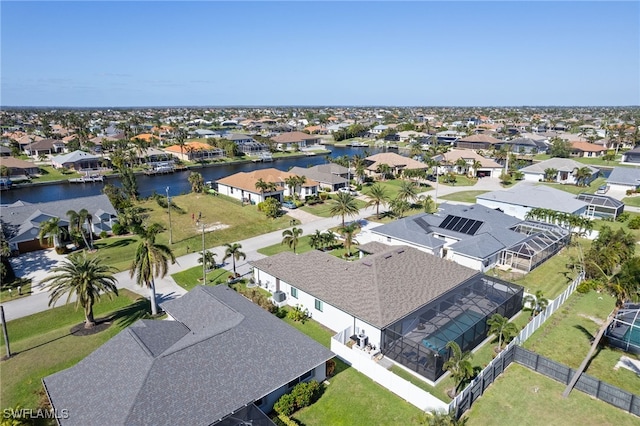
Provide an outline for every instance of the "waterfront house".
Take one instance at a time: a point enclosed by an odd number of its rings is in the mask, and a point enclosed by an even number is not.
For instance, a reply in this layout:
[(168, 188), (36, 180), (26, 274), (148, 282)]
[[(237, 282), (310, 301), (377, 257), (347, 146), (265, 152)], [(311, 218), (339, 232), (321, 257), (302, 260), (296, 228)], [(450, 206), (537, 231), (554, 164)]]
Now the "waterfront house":
[(640, 146), (634, 148), (623, 153), (622, 156), (621, 163), (640, 165)]
[(9, 176), (31, 176), (35, 175), (39, 173), (39, 168), (32, 162), (27, 161), (10, 156), (6, 157), (2, 156), (0, 159), (0, 166), (7, 167)]
[(54, 139), (41, 139), (25, 145), (23, 149), (28, 156), (37, 157), (43, 155), (50, 155), (64, 152), (65, 148), (65, 145), (63, 141)]
[[(571, 159), (565, 158), (551, 158), (520, 169), (524, 176), (525, 181), (539, 182), (546, 181), (548, 177), (550, 182), (565, 184), (576, 184), (575, 174), (576, 170), (580, 169), (585, 167), (590, 170), (591, 175), (585, 182), (588, 184), (598, 177), (600, 172), (599, 169)], [(555, 176), (546, 176), (545, 171), (556, 170)]]
[[(473, 176), (480, 177), (493, 177), (498, 178), (502, 172), (503, 166), (492, 159), (484, 157), (472, 150), (462, 149), (452, 149), (444, 153), (432, 157), (435, 161), (439, 162), (438, 169), (438, 174), (442, 174), (450, 172), (461, 174), (468, 174), (470, 171)], [(461, 159), (467, 164), (464, 167), (456, 163)], [(480, 164), (477, 170), (473, 167), (476, 163)]]
[(570, 155), (576, 157), (582, 157), (589, 158), (600, 157), (606, 154), (607, 150), (604, 146), (592, 143), (581, 141), (576, 141), (571, 143)]
[(72, 169), (78, 171), (99, 169), (102, 158), (84, 151), (77, 150), (70, 153), (58, 155), (51, 158), (51, 163), (53, 167), (57, 169), (64, 168)]
[(385, 152), (372, 155), (364, 159), (366, 168), (365, 172), (369, 176), (375, 177), (380, 175), (378, 167), (384, 164), (388, 165), (392, 174), (396, 176), (400, 175), (405, 170), (413, 169), (422, 170), (427, 170), (428, 166), (424, 163), (418, 161), (392, 152)]
[(349, 169), (336, 163), (329, 163), (315, 166), (308, 168), (298, 167), (294, 167), (289, 170), (289, 172), (300, 176), (305, 176), (319, 183), (319, 186), (329, 190), (330, 191), (337, 191), (339, 188), (348, 187)]
[(487, 134), (475, 134), (473, 135), (464, 137), (459, 139), (455, 142), (455, 147), (465, 149), (484, 150), (488, 150), (492, 149), (502, 141)]
[(69, 415), (57, 420), (61, 426), (98, 424), (121, 425), (206, 425), (231, 426), (244, 424), (273, 425), (267, 416), (278, 398), (299, 383), (314, 380), (321, 382), (326, 378), (326, 362), (334, 356), (331, 351), (224, 285), (216, 286), (198, 286), (180, 298), (161, 303), (161, 307), (168, 314), (169, 320), (140, 320), (119, 333), (74, 366), (44, 378), (43, 384), (53, 410), (66, 409)]
[(521, 307), (522, 288), (408, 246), (388, 246), (373, 241), (360, 247), (361, 258), (354, 261), (348, 261), (318, 250), (297, 254), (286, 252), (251, 262), (255, 282), (282, 298), (285, 304), (306, 308), (314, 320), (337, 332), (347, 331), (363, 350), (368, 347), (373, 352), (381, 351), (386, 357), (433, 381), (443, 375), (442, 365), (450, 356), (445, 344), (451, 340), (456, 341), (464, 351), (472, 349), (485, 339), (487, 330), (486, 319), (496, 312), (511, 318)]
[[(304, 176), (289, 172), (285, 172), (274, 168), (268, 168), (266, 169), (256, 170), (249, 172), (241, 172), (228, 176), (217, 181), (218, 192), (245, 202), (256, 204), (261, 202), (268, 198), (276, 198), (279, 202), (283, 202), (285, 196), (296, 196), (302, 199), (308, 197), (317, 195), (319, 184), (314, 180), (307, 178), (304, 184), (293, 189), (293, 191), (286, 185), (285, 180), (292, 176)], [(274, 190), (263, 191), (255, 186), (261, 180), (264, 182), (274, 184)]]
[(297, 131), (292, 131), (279, 134), (270, 139), (275, 143), (278, 150), (283, 151), (289, 151), (297, 149), (301, 149), (313, 145), (319, 145), (321, 140), (320, 136), (312, 135)]
[(196, 141), (192, 141), (186, 143), (182, 148), (178, 145), (174, 145), (164, 148), (165, 152), (174, 156), (184, 161), (188, 161), (193, 162), (197, 161), (210, 160), (224, 157), (225, 153), (222, 149), (214, 147), (206, 143)]

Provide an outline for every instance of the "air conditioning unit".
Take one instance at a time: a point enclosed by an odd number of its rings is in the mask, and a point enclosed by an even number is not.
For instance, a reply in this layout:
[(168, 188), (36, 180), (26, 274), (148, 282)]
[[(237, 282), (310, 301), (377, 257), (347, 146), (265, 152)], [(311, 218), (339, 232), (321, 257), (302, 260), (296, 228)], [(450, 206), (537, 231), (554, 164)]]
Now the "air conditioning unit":
[(287, 294), (282, 291), (279, 290), (274, 292), (272, 298), (271, 298), (273, 302), (276, 306), (281, 307), (285, 305), (286, 295)]

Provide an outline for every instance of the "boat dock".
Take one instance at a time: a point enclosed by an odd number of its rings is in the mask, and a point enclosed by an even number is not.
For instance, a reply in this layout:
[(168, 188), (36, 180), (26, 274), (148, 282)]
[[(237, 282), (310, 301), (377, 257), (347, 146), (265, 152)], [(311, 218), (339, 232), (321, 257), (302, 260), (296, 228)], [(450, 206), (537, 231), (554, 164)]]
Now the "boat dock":
[(77, 183), (98, 182), (103, 182), (105, 176), (101, 175), (86, 175), (88, 176), (84, 176), (77, 178), (73, 178), (69, 179), (70, 184), (71, 183)]

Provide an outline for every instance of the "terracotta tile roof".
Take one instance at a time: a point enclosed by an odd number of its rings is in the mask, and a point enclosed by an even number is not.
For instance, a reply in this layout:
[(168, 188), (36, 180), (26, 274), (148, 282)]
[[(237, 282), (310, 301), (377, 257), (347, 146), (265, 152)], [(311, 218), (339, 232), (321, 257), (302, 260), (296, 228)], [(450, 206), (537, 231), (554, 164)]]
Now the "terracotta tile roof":
[(600, 152), (608, 150), (602, 146), (595, 144), (587, 142), (572, 142), (572, 145), (571, 143), (573, 149), (585, 152)]
[[(184, 145), (182, 152), (186, 153), (188, 149), (197, 150), (195, 151), (204, 150), (211, 150), (215, 148), (208, 144), (200, 142), (194, 141), (193, 142), (189, 142)], [(163, 150), (175, 153), (181, 153), (180, 145), (171, 145)]]
[(158, 139), (159, 138), (155, 135), (147, 133), (143, 133), (135, 136), (131, 139), (139, 139), (148, 142), (154, 139)]
[[(284, 189), (284, 182), (286, 178), (293, 176), (300, 176), (293, 173), (283, 171), (273, 168), (268, 168), (266, 169), (256, 170), (249, 172), (241, 172), (228, 176), (217, 181), (217, 182), (231, 187), (238, 188), (255, 193), (259, 192), (255, 186), (259, 179), (262, 179), (266, 182), (272, 182), (278, 184), (282, 184)], [(318, 186), (318, 182), (307, 178), (304, 187), (311, 187)]]

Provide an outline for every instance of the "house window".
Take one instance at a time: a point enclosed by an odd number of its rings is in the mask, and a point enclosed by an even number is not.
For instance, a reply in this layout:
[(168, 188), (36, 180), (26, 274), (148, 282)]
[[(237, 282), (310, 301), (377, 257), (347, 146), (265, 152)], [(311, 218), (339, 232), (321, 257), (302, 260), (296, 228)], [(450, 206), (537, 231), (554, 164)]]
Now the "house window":
[(254, 404), (257, 406), (261, 406), (264, 402), (264, 398), (265, 397), (261, 398), (255, 401)]
[(312, 369), (304, 374), (300, 377), (300, 381), (303, 381), (308, 379), (314, 376), (315, 370), (316, 369)]
[(391, 242), (391, 237), (387, 237), (387, 242), (391, 243), (389, 242)]
[(321, 312), (323, 311), (323, 302), (321, 300), (315, 299), (315, 309)]
[(291, 288), (291, 295), (292, 297), (297, 299), (298, 297), (298, 290), (296, 288), (292, 287)]
[(289, 384), (287, 386), (289, 390), (299, 383), (299, 378), (297, 378), (288, 383)]
[(234, 192), (233, 188), (231, 187), (228, 189), (230, 190), (230, 194), (233, 194)]

